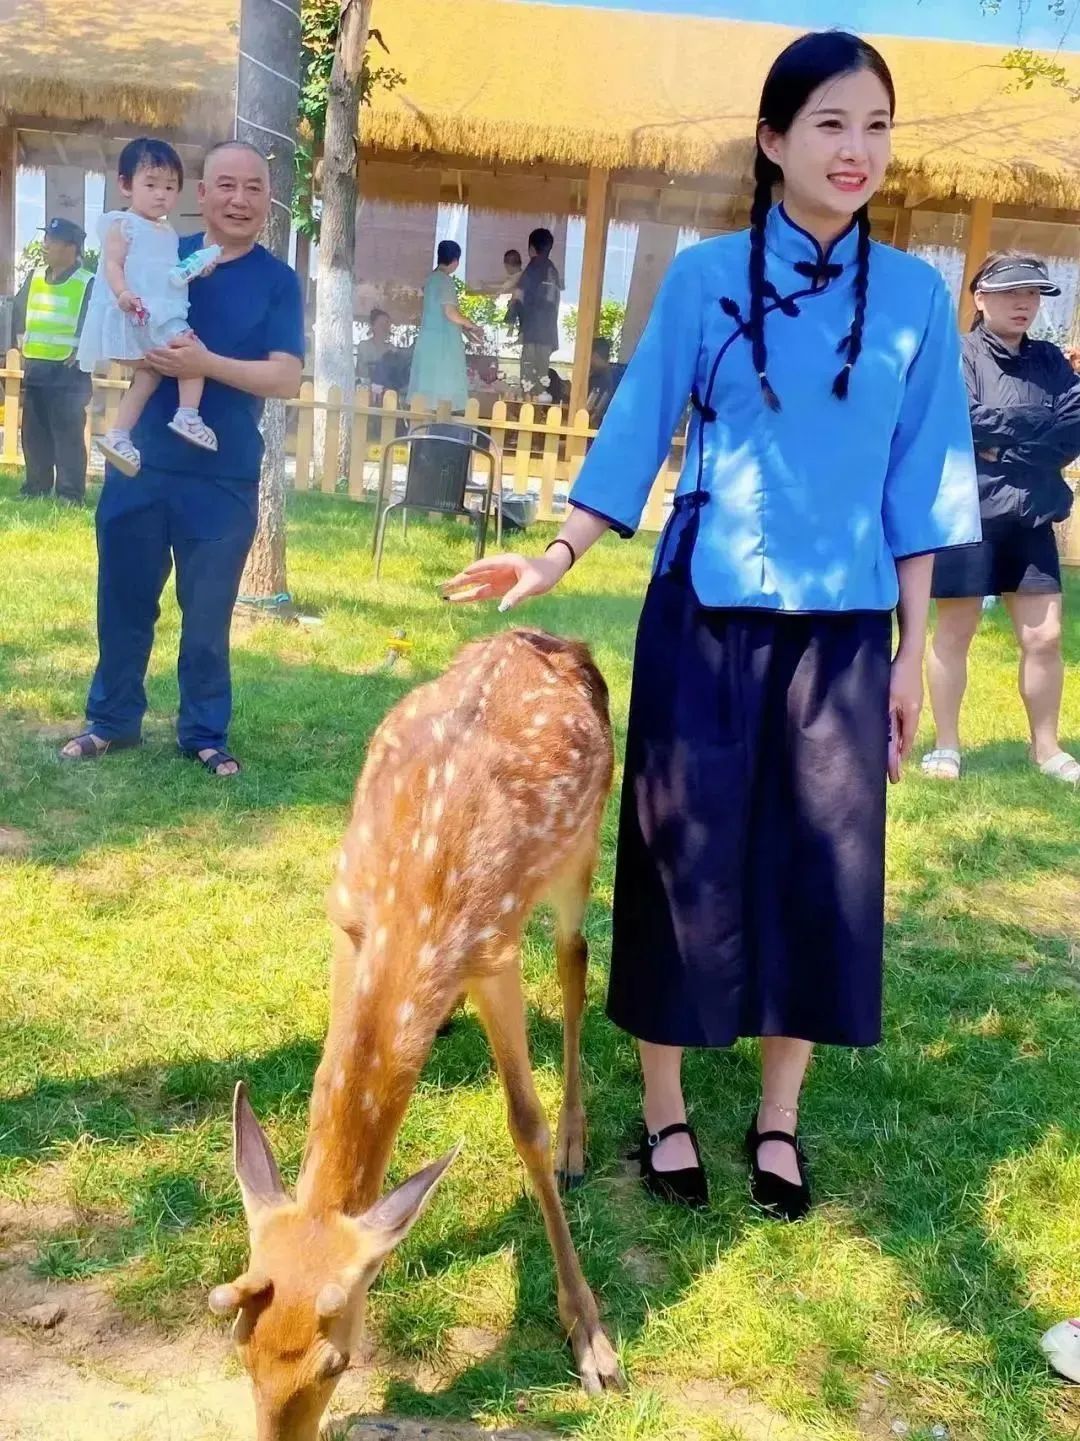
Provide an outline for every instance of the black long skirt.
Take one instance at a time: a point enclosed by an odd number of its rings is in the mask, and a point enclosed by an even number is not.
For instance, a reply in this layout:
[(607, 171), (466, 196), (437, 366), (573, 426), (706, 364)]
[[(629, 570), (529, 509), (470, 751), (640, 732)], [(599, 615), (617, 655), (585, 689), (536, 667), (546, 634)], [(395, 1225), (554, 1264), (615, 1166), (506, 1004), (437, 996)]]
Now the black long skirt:
[(683, 572), (652, 580), (641, 616), (636, 645), (618, 844), (608, 1013), (618, 1027), (659, 1045), (725, 1047), (741, 1036), (783, 1036), (850, 1046), (868, 1046), (880, 1040), (883, 949), (885, 797), (887, 776), (891, 617), (886, 611), (799, 615), (701, 608)]

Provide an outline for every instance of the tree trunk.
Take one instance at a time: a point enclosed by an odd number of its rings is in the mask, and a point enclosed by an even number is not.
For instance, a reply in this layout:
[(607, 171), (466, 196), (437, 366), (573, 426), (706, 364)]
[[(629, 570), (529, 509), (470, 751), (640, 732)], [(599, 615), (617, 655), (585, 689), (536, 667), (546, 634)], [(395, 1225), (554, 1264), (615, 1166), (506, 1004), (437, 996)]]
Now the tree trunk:
[[(337, 384), (343, 396), (352, 394), (355, 388), (353, 352), (353, 297), (355, 258), (357, 193), (357, 135), (361, 94), (361, 78), (373, 0), (342, 0), (340, 25), (328, 90), (323, 158), (321, 168), (321, 212), (315, 334), (315, 393), (318, 400), (325, 400), (330, 387)], [(348, 474), (351, 427), (347, 422), (339, 428), (338, 475)], [(325, 454), (325, 411), (316, 411), (315, 454)]]
[[(251, 143), (269, 157), (272, 203), (263, 243), (278, 257), (287, 260), (291, 225), (291, 199), (294, 181), (300, 50), (299, 0), (242, 0), (241, 7), (235, 129), (236, 138)], [(242, 601), (266, 604), (287, 593), (285, 530), (285, 404), (272, 400), (266, 403), (261, 428), (265, 445), (260, 487), (258, 529), (239, 588)]]

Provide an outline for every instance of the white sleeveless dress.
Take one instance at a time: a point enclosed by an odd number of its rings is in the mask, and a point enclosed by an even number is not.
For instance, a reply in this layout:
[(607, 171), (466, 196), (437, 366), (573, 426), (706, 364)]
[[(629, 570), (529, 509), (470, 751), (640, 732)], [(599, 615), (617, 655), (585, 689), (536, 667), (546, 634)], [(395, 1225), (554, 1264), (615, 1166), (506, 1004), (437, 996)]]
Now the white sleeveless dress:
[[(92, 371), (99, 362), (140, 360), (148, 349), (164, 345), (188, 329), (188, 287), (175, 287), (169, 280), (169, 270), (178, 263), (178, 235), (166, 221), (154, 222), (125, 210), (103, 214), (98, 227), (102, 258), (89, 303), (78, 350), (78, 364), (83, 371)], [(124, 268), (128, 288), (138, 296), (150, 314), (146, 325), (139, 325), (121, 309), (104, 273), (105, 239), (112, 224), (119, 223), (129, 246)]]

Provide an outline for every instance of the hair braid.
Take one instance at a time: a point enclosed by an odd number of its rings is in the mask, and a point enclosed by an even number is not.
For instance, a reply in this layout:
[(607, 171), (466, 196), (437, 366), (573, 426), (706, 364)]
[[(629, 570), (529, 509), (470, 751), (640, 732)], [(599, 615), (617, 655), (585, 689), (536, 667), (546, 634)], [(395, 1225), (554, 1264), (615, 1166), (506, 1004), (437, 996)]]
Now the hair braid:
[(766, 269), (765, 250), (765, 226), (772, 203), (773, 183), (780, 176), (777, 169), (758, 147), (754, 167), (755, 187), (750, 218), (751, 222), (749, 271), (750, 313), (748, 326), (752, 349), (752, 359), (766, 405), (773, 411), (780, 410), (780, 402), (767, 377), (767, 352), (765, 336)]
[(834, 380), (832, 390), (837, 399), (845, 399), (848, 395), (851, 372), (861, 353), (867, 300), (870, 256), (870, 238), (871, 230), (868, 207), (864, 205), (857, 213), (858, 239), (855, 285), (855, 309), (850, 331), (841, 343), (840, 350), (846, 352), (846, 361)]

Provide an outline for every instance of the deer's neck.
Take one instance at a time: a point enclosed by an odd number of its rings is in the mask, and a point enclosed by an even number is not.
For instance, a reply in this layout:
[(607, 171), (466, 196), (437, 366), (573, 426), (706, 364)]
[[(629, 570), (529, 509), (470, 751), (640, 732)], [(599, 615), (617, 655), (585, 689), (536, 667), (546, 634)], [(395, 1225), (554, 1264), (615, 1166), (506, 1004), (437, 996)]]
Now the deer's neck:
[(297, 1201), (313, 1210), (341, 1210), (354, 1215), (377, 1200), (396, 1137), (430, 1041), (429, 1031), (398, 987), (383, 986), (352, 994), (336, 1003), (313, 1091), (306, 1150), (297, 1192)]

